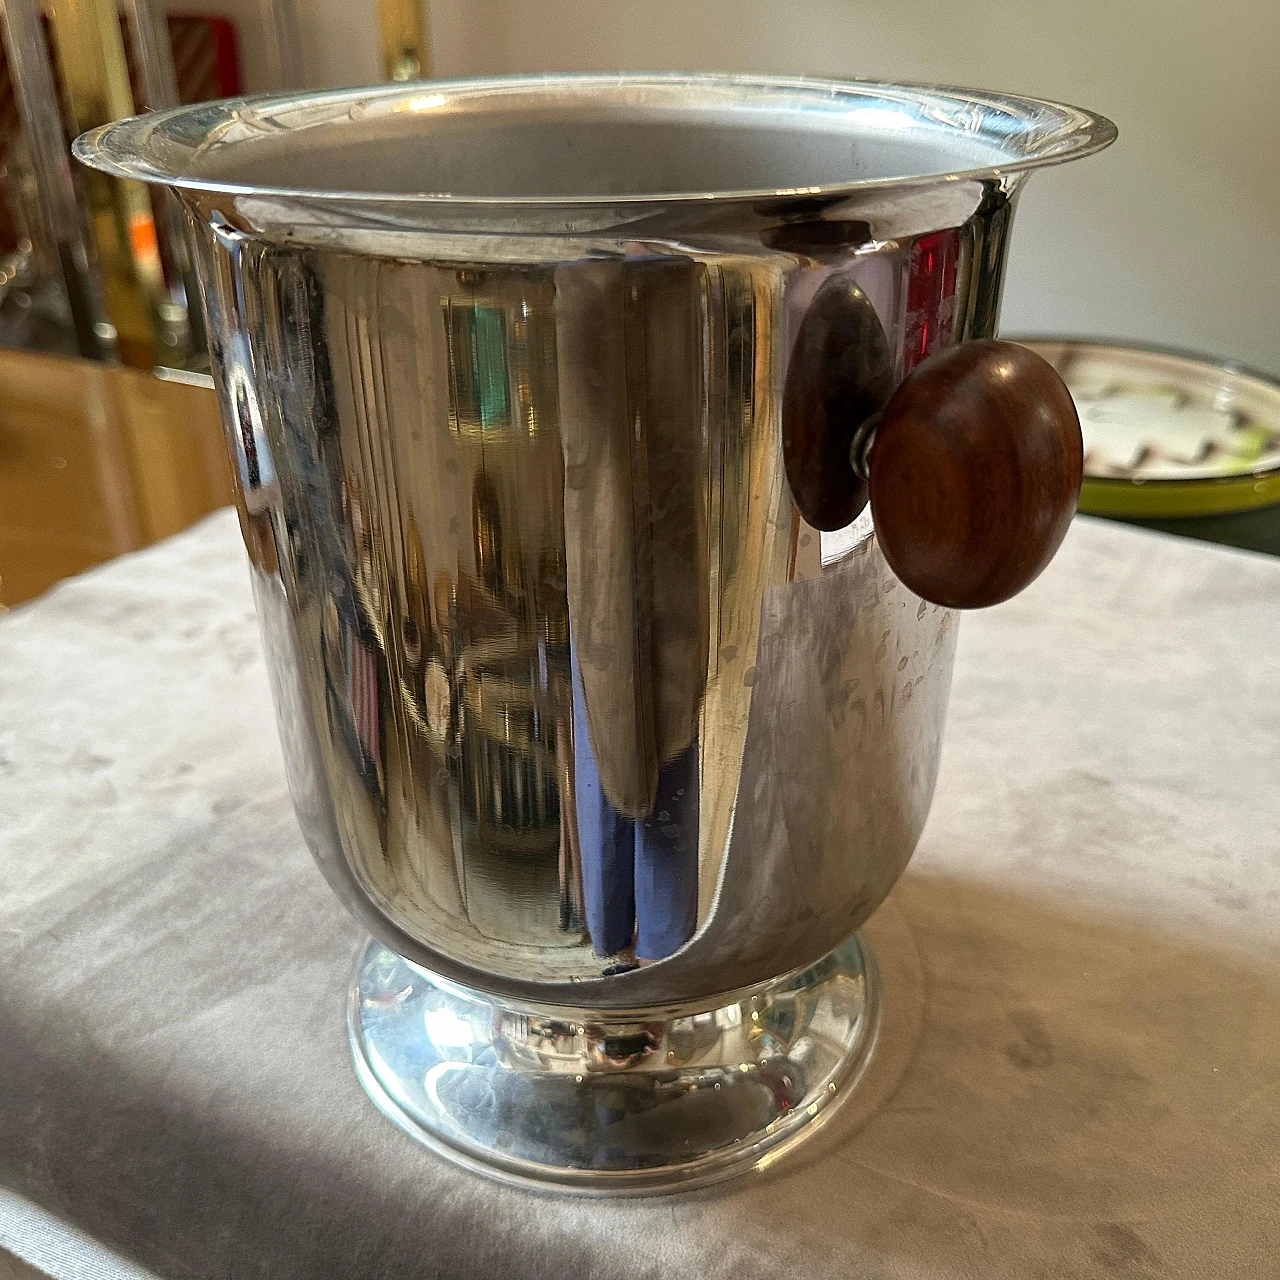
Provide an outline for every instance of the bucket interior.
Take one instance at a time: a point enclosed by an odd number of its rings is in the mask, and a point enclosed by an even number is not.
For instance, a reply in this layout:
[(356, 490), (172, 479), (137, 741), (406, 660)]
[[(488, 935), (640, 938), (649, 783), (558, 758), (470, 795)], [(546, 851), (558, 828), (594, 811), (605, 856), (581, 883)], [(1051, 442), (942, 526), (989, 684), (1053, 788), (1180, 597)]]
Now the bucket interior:
[(732, 77), (550, 77), (538, 80), (463, 82), (212, 104), (108, 128), (86, 150), (86, 157), (140, 177), (206, 187), (408, 198), (434, 195), (485, 201), (588, 201), (747, 195), (905, 182), (1053, 161), (1079, 152), (1097, 118), (1056, 104), (963, 91), (835, 82), (748, 80)]

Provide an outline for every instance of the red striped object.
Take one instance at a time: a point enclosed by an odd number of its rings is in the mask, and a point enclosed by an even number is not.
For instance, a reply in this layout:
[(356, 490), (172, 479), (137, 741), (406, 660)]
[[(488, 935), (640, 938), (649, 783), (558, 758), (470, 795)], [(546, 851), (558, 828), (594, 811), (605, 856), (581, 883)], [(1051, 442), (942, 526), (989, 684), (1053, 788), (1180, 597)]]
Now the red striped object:
[(381, 736), (376, 655), (373, 649), (362, 642), (353, 630), (346, 631), (346, 666), (348, 707), (357, 737), (366, 756), (377, 764), (381, 762)]
[(222, 17), (187, 14), (169, 14), (167, 18), (180, 100), (186, 104), (239, 94), (242, 89), (235, 29), (230, 21)]
[(903, 375), (908, 374), (929, 355), (950, 344), (955, 318), (955, 299), (960, 251), (960, 230), (951, 229), (925, 235), (917, 239), (911, 248), (906, 303), (906, 336)]

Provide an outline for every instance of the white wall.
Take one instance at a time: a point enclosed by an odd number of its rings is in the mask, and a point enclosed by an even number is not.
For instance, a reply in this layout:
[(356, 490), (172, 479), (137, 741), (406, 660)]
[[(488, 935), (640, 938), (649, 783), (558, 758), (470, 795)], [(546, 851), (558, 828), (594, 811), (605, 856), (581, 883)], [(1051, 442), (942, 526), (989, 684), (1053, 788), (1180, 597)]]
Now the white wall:
[[(728, 69), (960, 83), (1059, 98), (1103, 112), (1119, 124), (1122, 140), (1104, 155), (1034, 176), (1021, 202), (1003, 316), (1004, 331), (1078, 333), (1163, 342), (1241, 360), (1280, 374), (1280, 0), (1049, 0), (654, 0), (642, 5), (613, 0), (430, 0), (436, 76), (568, 69)], [(336, 0), (298, 0), (302, 7)]]
[(375, 0), (294, 0), (300, 37), (303, 73), (307, 84), (318, 88), (375, 83), (383, 78), (381, 50)]

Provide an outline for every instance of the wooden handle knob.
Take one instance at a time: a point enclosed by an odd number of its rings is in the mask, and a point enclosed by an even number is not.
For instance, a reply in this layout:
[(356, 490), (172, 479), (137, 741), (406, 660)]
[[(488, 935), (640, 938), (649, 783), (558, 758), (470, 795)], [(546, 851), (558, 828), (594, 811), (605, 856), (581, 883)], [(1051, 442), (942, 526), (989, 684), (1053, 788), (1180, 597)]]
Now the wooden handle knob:
[(846, 527), (867, 503), (867, 485), (850, 464), (850, 450), (860, 429), (885, 404), (894, 388), (893, 362), (885, 333), (872, 303), (853, 281), (838, 275), (825, 282), (812, 299), (797, 337), (786, 376), (782, 420), (784, 463), (792, 495), (803, 518), (816, 529), (830, 531)]
[(888, 563), (904, 584), (924, 599), (953, 608), (977, 608), (999, 603), (1020, 591), (1039, 575), (1059, 547), (1077, 505), (1082, 480), (1083, 448), (1077, 413), (1068, 390), (1052, 366), (1025, 347), (1002, 341), (967, 341), (930, 356), (898, 387), (880, 412), (867, 462), (869, 492), (878, 540)]

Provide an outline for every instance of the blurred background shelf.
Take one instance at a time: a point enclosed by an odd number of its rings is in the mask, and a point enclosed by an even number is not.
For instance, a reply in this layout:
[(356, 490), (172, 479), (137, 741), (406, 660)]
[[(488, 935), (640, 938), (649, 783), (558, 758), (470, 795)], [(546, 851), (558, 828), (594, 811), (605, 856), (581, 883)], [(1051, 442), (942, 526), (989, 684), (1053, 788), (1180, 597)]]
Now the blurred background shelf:
[[(1024, 193), (1005, 291), (1003, 328), (1167, 344), (1280, 374), (1280, 149), (1264, 142), (1280, 134), (1280, 105), (1271, 64), (1280, 41), (1280, 5), (1227, 0), (1209, 16), (1190, 0), (1123, 6), (1102, 0), (1029, 7), (1018, 0), (910, 0), (905, 6), (819, 0), (654, 0), (642, 9), (614, 0), (584, 6), (565, 0), (0, 0), (0, 348), (77, 358), (63, 367), (4, 360), (0, 453), (0, 603), (15, 605), (62, 575), (144, 542), (198, 516), (230, 492), (211, 478), (217, 435), (212, 393), (193, 385), (174, 392), (145, 382), (157, 366), (198, 374), (205, 358), (184, 242), (152, 194), (91, 176), (67, 160), (67, 140), (81, 128), (125, 112), (231, 94), (401, 79), (565, 70), (710, 69), (983, 85), (1090, 104), (1119, 122), (1120, 142), (1077, 173), (1039, 175)], [(1276, 553), (1280, 548), (1280, 506), (1240, 514), (1133, 521), (1172, 532)], [(82, 370), (83, 361), (131, 373), (118, 379)], [(38, 390), (57, 375), (66, 387)]]
[[(78, 133), (125, 114), (237, 94), (333, 81), (333, 57), (346, 58), (355, 80), (408, 79), (428, 73), (426, 12), (419, 0), (356, 0), (344, 6), (309, 1), (298, 11), (290, 0), (201, 0), (0, 0), (0, 520), (0, 609), (22, 603), (64, 577), (177, 532), (233, 498), (196, 296), (197, 287), (181, 217), (169, 194), (100, 175), (70, 161), (69, 144)], [(337, 14), (364, 39), (335, 39)]]

